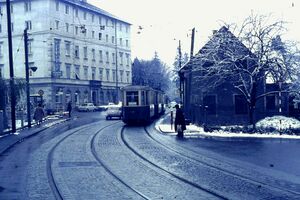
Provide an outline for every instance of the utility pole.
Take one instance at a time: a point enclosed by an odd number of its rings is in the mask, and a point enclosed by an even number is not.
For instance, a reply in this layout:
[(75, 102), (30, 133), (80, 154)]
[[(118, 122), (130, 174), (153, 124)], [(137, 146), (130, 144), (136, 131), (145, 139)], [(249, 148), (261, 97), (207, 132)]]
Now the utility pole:
[(179, 78), (179, 87), (180, 99), (183, 103), (183, 93), (182, 89), (183, 91), (183, 87), (182, 84), (183, 86), (182, 73), (181, 75), (180, 70), (182, 66), (182, 60), (181, 62), (182, 58), (181, 46), (181, 42), (179, 39), (179, 44), (178, 49), (179, 53), (178, 51), (179, 55), (179, 72), (178, 70)]
[(194, 42), (195, 28), (192, 29), (191, 41), (191, 45), (190, 56), (190, 60), (193, 56), (194, 46)]
[(6, 0), (7, 19), (8, 40), (9, 59), (10, 78), (10, 82), (11, 98), (11, 123), (12, 133), (15, 133), (16, 131), (16, 124), (15, 107), (16, 103), (15, 88), (14, 77), (13, 58), (12, 37), (11, 16), (11, 12), (10, 8), (11, 8), (10, 0)]
[(28, 39), (27, 28), (25, 28), (24, 33), (24, 41), (25, 59), (25, 66), (26, 82), (26, 86), (27, 104), (27, 116), (28, 128), (31, 128), (31, 111), (30, 98), (29, 75), (29, 71), (28, 54)]
[(119, 101), (119, 97), (118, 86), (118, 51), (117, 42), (118, 44), (117, 35), (117, 20), (115, 20), (115, 50), (116, 56), (115, 54), (116, 62), (116, 102), (118, 105)]

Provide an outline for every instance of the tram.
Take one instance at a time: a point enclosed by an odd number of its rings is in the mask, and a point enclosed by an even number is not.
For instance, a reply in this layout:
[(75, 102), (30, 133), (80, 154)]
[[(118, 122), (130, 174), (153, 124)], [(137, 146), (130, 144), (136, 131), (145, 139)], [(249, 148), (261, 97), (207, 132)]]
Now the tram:
[(122, 93), (123, 107), (123, 114), (122, 119), (124, 123), (129, 124), (147, 123), (160, 116), (165, 113), (165, 94), (161, 91), (152, 89), (151, 87), (145, 86), (126, 86), (121, 89)]

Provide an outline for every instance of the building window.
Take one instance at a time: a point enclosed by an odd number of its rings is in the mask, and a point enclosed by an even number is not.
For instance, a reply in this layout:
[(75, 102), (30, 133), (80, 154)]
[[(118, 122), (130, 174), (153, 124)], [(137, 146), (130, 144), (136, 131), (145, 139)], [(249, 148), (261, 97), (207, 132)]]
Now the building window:
[(80, 78), (80, 66), (78, 65), (74, 65), (75, 69), (75, 79), (79, 80)]
[(66, 4), (65, 7), (65, 14), (69, 14), (69, 5)]
[(0, 33), (2, 33), (2, 25), (0, 23)]
[(56, 11), (59, 11), (59, 1), (56, 1)]
[(106, 52), (106, 63), (109, 63), (109, 52)]
[(130, 26), (126, 25), (126, 33), (130, 32), (129, 31), (129, 27)]
[(66, 78), (69, 79), (71, 78), (71, 64), (66, 64)]
[(69, 41), (65, 41), (65, 54), (68, 58), (69, 57), (71, 53), (70, 54), (71, 50), (71, 42)]
[(120, 46), (123, 46), (123, 42), (122, 38), (119, 38), (119, 42)]
[(204, 96), (203, 101), (203, 105), (204, 105), (206, 110), (206, 114), (211, 115), (216, 115), (216, 95), (206, 95), (208, 96)]
[(95, 49), (92, 49), (92, 60), (95, 61)]
[(3, 42), (0, 42), (0, 57), (3, 57)]
[(112, 37), (112, 43), (114, 44), (115, 43), (115, 39), (113, 35)]
[(75, 17), (78, 17), (78, 8), (75, 8)]
[(106, 69), (106, 80), (109, 81), (109, 79), (110, 73), (109, 75), (110, 70), (108, 69)]
[(91, 19), (92, 17), (92, 22), (94, 22), (94, 14), (92, 14)]
[(99, 33), (99, 40), (102, 40), (102, 33)]
[(103, 55), (102, 50), (99, 50), (99, 60), (101, 64), (103, 61)]
[(28, 53), (31, 57), (33, 54), (32, 47), (33, 39), (29, 39), (27, 43), (28, 45)]
[(126, 40), (126, 47), (129, 47), (129, 42), (130, 41)]
[(244, 96), (242, 95), (234, 95), (234, 100), (235, 110), (235, 114), (247, 114), (248, 112), (248, 104)]
[(276, 97), (273, 93), (273, 95), (270, 95), (266, 96), (266, 110), (275, 110), (276, 108)]
[(25, 12), (27, 12), (31, 11), (31, 1), (25, 1), (24, 4), (24, 8)]
[(115, 53), (112, 53), (112, 63), (115, 64)]
[(116, 70), (113, 70), (112, 73), (113, 78), (113, 82), (117, 81), (116, 80)]
[(92, 31), (92, 37), (94, 40), (95, 35), (95, 31)]
[(14, 7), (12, 3), (11, 6), (11, 14), (14, 13)]
[(0, 64), (0, 78), (3, 78), (4, 77), (3, 73), (4, 65), (2, 64)]
[(32, 25), (31, 21), (25, 21), (25, 28), (28, 30), (32, 30)]
[(87, 60), (88, 58), (87, 51), (87, 47), (85, 47), (83, 48), (84, 54), (84, 59)]
[(99, 68), (99, 80), (102, 81), (103, 75), (103, 69), (101, 68)]
[(120, 22), (119, 31), (122, 31), (122, 24)]
[(84, 20), (88, 19), (87, 18), (87, 13), (85, 12), (84, 11), (83, 16)]
[(106, 19), (106, 27), (108, 27), (109, 23), (108, 19)]
[(75, 57), (75, 58), (79, 58), (79, 46), (76, 45), (75, 48), (75, 53), (74, 51)]
[(14, 23), (12, 21), (11, 26), (11, 31), (14, 32)]
[(129, 66), (130, 62), (130, 59), (129, 54), (126, 53), (126, 66)]
[(92, 80), (95, 80), (96, 72), (96, 68), (94, 67), (92, 67)]
[(66, 30), (66, 32), (69, 32), (69, 23), (67, 23), (65, 24)]
[(88, 67), (86, 66), (84, 66), (84, 77), (87, 81), (88, 77)]
[(126, 73), (126, 79), (127, 83), (130, 83), (130, 72), (128, 70)]
[(123, 65), (123, 52), (121, 52), (119, 53), (120, 57), (120, 65)]
[(123, 82), (123, 77), (124, 71), (122, 70), (120, 70), (120, 82)]
[(106, 41), (108, 44), (108, 35), (106, 33)]
[(55, 20), (55, 27), (57, 31), (59, 28), (59, 21), (57, 20)]
[(75, 26), (75, 34), (78, 35), (78, 26)]

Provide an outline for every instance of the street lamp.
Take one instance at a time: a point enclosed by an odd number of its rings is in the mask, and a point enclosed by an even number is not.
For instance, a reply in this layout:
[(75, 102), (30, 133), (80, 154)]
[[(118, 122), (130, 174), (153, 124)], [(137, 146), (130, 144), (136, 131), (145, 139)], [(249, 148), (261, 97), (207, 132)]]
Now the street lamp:
[(33, 66), (29, 68), (28, 55), (28, 40), (27, 27), (24, 31), (24, 41), (25, 59), (25, 70), (26, 80), (26, 84), (27, 108), (27, 116), (28, 128), (31, 128), (31, 113), (30, 96), (29, 77), (29, 69), (31, 69), (34, 73), (37, 69), (37, 67)]

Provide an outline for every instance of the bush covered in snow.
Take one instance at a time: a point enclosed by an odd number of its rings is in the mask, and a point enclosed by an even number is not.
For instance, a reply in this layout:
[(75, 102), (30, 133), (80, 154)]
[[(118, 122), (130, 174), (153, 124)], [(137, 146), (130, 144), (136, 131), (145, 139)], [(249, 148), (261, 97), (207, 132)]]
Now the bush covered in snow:
[(259, 132), (273, 132), (277, 131), (281, 133), (292, 134), (299, 134), (300, 132), (300, 121), (294, 118), (287, 117), (283, 116), (275, 116), (271, 117), (267, 117), (261, 120), (256, 123), (256, 127)]
[(257, 122), (256, 125), (257, 127), (268, 128), (272, 128), (270, 127), (277, 129), (275, 130), (289, 129), (294, 128), (292, 129), (300, 128), (300, 121), (294, 118), (287, 117), (283, 116), (275, 116), (271, 117), (267, 117)]

